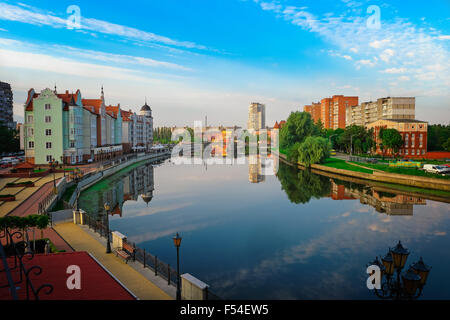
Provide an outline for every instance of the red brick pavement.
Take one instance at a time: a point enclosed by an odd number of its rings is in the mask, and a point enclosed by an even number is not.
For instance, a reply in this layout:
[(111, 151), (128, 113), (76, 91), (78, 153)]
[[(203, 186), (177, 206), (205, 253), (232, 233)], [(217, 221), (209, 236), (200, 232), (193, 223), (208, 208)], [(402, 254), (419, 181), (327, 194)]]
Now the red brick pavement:
[[(8, 215), (25, 217), (29, 215), (38, 213), (39, 202), (52, 192), (53, 188), (53, 181), (50, 181), (42, 186), (39, 190), (34, 193), (26, 200), (20, 205), (10, 212)], [(44, 238), (48, 238), (55, 246), (59, 250), (64, 250), (67, 252), (72, 252), (74, 251), (56, 231), (52, 228), (48, 228), (43, 230), (43, 234)], [(41, 231), (37, 229), (35, 232), (36, 238), (41, 238)], [(29, 232), (30, 239), (32, 239), (32, 228)]]

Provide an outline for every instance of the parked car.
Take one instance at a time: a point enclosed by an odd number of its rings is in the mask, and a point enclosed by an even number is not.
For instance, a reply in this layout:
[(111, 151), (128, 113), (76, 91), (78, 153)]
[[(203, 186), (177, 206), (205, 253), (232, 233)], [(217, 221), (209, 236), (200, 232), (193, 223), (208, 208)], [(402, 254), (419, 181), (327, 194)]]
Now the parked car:
[(450, 167), (442, 165), (438, 165), (426, 164), (423, 167), (423, 169), (427, 172), (439, 174), (446, 174), (450, 173)]

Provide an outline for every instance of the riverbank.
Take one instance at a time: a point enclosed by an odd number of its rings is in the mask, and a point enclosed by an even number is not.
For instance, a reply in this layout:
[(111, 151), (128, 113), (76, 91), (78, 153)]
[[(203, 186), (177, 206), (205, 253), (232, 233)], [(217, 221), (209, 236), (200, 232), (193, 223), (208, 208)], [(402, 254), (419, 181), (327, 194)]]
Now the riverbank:
[[(315, 173), (328, 176), (332, 174), (334, 178), (338, 178), (344, 180), (348, 180), (348, 178), (357, 179), (361, 183), (367, 184), (371, 182), (383, 187), (393, 190), (397, 190), (406, 194), (415, 194), (419, 196), (426, 196), (431, 200), (446, 202), (450, 203), (450, 180), (442, 179), (420, 177), (418, 176), (404, 175), (365, 169), (345, 162), (345, 164), (357, 168), (355, 171), (343, 167), (337, 168), (330, 166), (314, 164), (311, 167)], [(304, 169), (305, 167), (301, 164), (288, 161), (284, 154), (278, 154), (281, 160), (286, 163)]]

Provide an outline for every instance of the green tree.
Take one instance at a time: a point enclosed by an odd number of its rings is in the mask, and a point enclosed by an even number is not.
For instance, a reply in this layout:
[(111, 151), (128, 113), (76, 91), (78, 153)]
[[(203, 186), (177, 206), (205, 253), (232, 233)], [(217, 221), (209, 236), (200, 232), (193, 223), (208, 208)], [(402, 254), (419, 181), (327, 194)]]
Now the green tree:
[(20, 151), (20, 143), (18, 135), (18, 133), (16, 130), (12, 130), (0, 123), (0, 151), (3, 152), (16, 152)]
[(298, 161), (308, 167), (312, 164), (320, 163), (324, 160), (329, 157), (331, 148), (329, 142), (326, 138), (320, 137), (313, 137), (311, 136), (306, 138), (304, 142), (299, 146), (298, 153)]
[(310, 114), (306, 112), (298, 112), (291, 112), (286, 122), (283, 126), (280, 132), (280, 147), (287, 150), (297, 142), (302, 143), (308, 136), (315, 135), (319, 135), (319, 130), (313, 121)]
[(446, 142), (442, 145), (444, 151), (450, 151), (450, 137), (449, 137)]
[(395, 129), (384, 129), (380, 131), (380, 136), (384, 149), (383, 154), (383, 158), (384, 156), (385, 151), (390, 150), (394, 153), (392, 154), (397, 155), (404, 142), (403, 141), (401, 134)]
[(445, 146), (447, 142), (450, 137), (450, 125), (443, 125), (440, 124), (436, 125), (428, 125), (427, 142), (427, 147), (428, 151), (440, 151), (445, 150)]
[(366, 130), (366, 127), (353, 125), (345, 128), (344, 132), (338, 135), (338, 139), (337, 140), (340, 150), (349, 153), (351, 149), (356, 153), (365, 153), (370, 152), (374, 144), (373, 137), (373, 130)]
[(299, 204), (302, 203), (306, 203), (310, 201), (312, 197), (319, 199), (329, 195), (331, 191), (331, 184), (328, 177), (314, 174), (309, 170), (301, 170), (283, 163), (281, 163), (277, 175), (277, 177), (280, 182), (282, 190), (285, 192), (289, 200), (293, 203)]

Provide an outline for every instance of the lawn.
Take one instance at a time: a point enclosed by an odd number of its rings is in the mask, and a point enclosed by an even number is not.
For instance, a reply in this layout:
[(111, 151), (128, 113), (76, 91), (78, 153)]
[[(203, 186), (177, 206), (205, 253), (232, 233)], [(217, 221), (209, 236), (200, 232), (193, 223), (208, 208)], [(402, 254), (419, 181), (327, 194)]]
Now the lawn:
[(423, 170), (418, 169), (414, 168), (407, 168), (389, 167), (388, 165), (378, 164), (364, 163), (350, 162), (353, 163), (359, 164), (361, 165), (386, 172), (400, 174), (418, 176), (432, 178), (446, 179), (450, 179), (450, 175), (443, 176), (441, 175), (426, 172)]
[(372, 170), (366, 169), (346, 163), (345, 161), (340, 159), (334, 158), (327, 158), (321, 165), (338, 169), (342, 169), (352, 171), (366, 173), (372, 174), (373, 172)]

